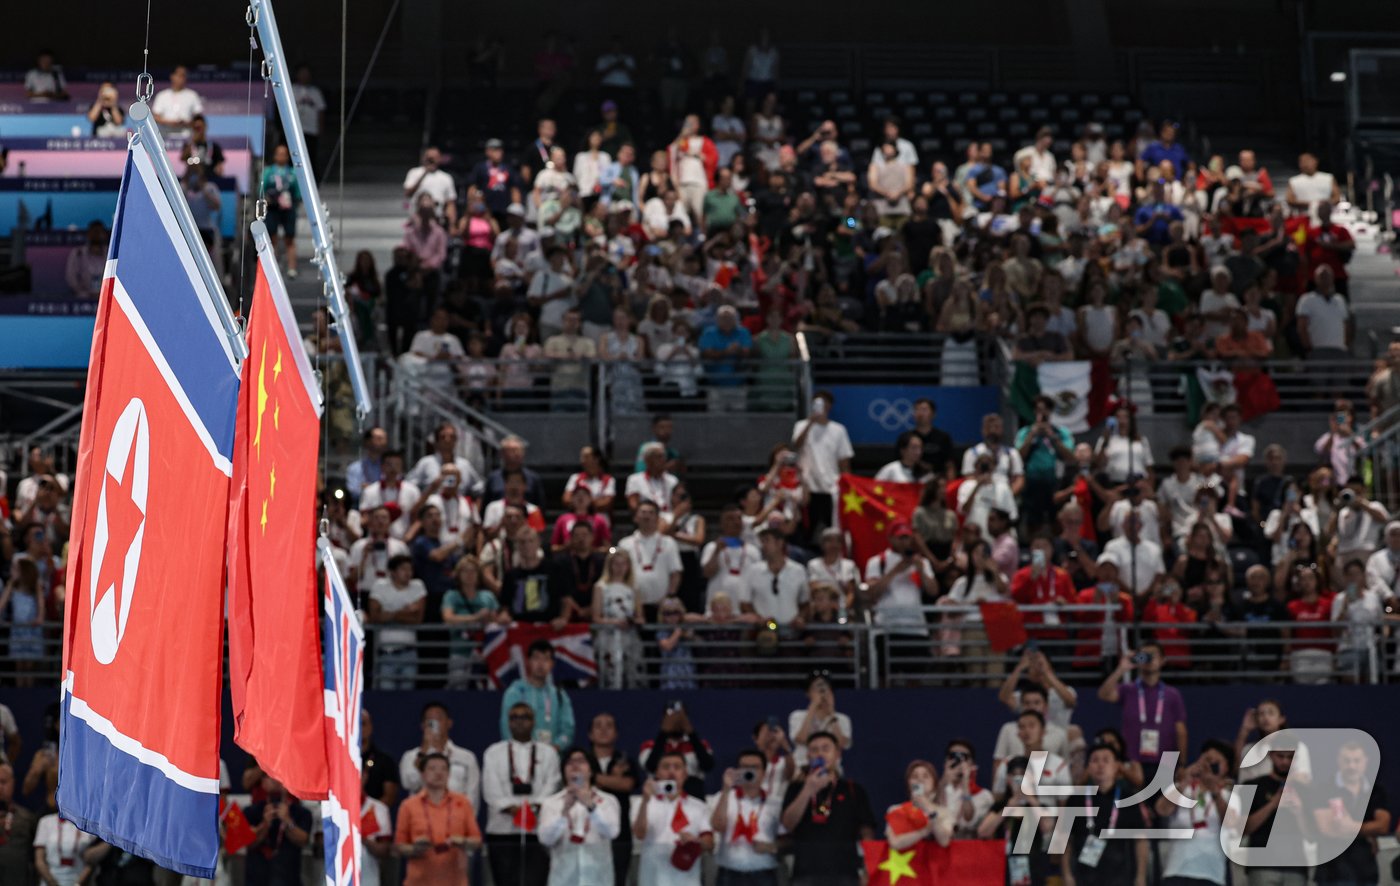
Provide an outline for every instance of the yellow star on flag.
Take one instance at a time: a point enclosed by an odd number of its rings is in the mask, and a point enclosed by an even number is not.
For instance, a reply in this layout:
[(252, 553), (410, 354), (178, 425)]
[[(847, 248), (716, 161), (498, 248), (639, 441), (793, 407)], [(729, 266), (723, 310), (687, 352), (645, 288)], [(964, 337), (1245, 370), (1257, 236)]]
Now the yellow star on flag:
[(902, 852), (891, 849), (886, 859), (878, 866), (878, 870), (887, 873), (889, 884), (898, 884), (903, 878), (917, 879), (918, 875), (913, 869), (911, 863), (916, 853), (912, 850)]
[(885, 504), (891, 506), (895, 505), (895, 499), (892, 497), (885, 497)]
[(279, 347), (277, 354), (276, 360), (273, 368), (274, 372), (274, 385), (282, 370), (282, 356)]
[(276, 476), (275, 467), (275, 463), (269, 474), (269, 499), (274, 499), (275, 497)]
[(274, 429), (280, 429), (280, 400), (274, 404)]
[(266, 527), (268, 521), (267, 510), (267, 501), (263, 500), (260, 523), (261, 529), (265, 535)]
[(876, 522), (874, 528), (878, 531), (884, 531), (885, 527), (885, 523), (882, 521), (878, 521), (880, 522)]
[(863, 514), (863, 504), (866, 500), (858, 493), (852, 490), (845, 493), (842, 496), (843, 513), (853, 513)]
[(878, 495), (883, 495), (885, 491), (882, 485), (877, 485), (873, 487), (874, 494), (875, 493)]
[(266, 386), (266, 346), (264, 342), (260, 358), (260, 362), (257, 381), (257, 404), (256, 429), (253, 444), (257, 450), (259, 459), (261, 456), (261, 437), (263, 417), (268, 398), (268, 394)]

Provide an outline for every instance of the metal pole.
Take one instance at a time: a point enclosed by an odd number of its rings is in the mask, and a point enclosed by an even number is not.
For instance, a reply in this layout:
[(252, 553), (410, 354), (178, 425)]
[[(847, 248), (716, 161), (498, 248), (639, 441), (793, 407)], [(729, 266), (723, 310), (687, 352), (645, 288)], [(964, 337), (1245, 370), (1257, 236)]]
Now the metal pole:
[(263, 72), (272, 88), (308, 219), (314, 249), (312, 261), (318, 266), (323, 282), (325, 297), (341, 343), (357, 405), (357, 414), (362, 419), (369, 415), (372, 404), (354, 336), (343, 284), (336, 260), (326, 209), (321, 200), (316, 180), (310, 168), (305, 139), (294, 97), (291, 91), (291, 72), (287, 64), (270, 0), (251, 0), (249, 14), (258, 31), (265, 57)]
[(129, 106), (128, 119), (137, 127), (132, 146), (144, 150), (151, 162), (158, 180), (198, 272), (236, 360), (241, 362), (247, 355), (246, 345), (239, 331), (218, 273), (215, 269), (183, 193), (183, 189), (173, 171), (165, 152), (165, 142), (148, 105), (142, 100)]

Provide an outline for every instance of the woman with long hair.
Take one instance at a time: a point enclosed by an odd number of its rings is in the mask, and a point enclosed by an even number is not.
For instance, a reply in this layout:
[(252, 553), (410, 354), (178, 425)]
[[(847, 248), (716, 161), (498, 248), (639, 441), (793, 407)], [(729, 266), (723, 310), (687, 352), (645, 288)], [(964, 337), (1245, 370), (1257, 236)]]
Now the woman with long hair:
[(637, 629), (643, 622), (641, 599), (636, 591), (635, 570), (630, 556), (624, 549), (613, 548), (606, 558), (602, 575), (594, 588), (592, 619), (595, 627), (595, 650), (598, 664), (599, 686), (610, 689), (632, 688), (641, 684), (642, 670), (642, 646)]
[[(1235, 741), (1236, 760), (1242, 763), (1258, 742), (1289, 726), (1289, 720), (1285, 713), (1281, 702), (1272, 698), (1265, 698), (1245, 711)], [(1309, 752), (1305, 744), (1299, 743), (1294, 753), (1290, 776), (1298, 778), (1303, 784), (1310, 783), (1312, 774)], [(1236, 783), (1242, 783), (1271, 774), (1273, 765), (1265, 754), (1261, 759), (1248, 765), (1241, 765)]]

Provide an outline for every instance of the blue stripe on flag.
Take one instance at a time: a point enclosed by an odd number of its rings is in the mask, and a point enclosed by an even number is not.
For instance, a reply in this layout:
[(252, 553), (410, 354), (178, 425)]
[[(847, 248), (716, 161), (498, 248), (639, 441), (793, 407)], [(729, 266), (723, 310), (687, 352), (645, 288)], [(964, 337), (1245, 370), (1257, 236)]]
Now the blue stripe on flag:
[[(60, 756), (61, 814), (84, 831), (175, 872), (201, 878), (213, 878), (218, 850), (218, 794), (191, 790), (175, 783), (154, 767), (142, 763), (113, 746), (109, 740), (71, 712), (72, 695), (64, 693), (62, 716), (63, 741)], [(177, 858), (208, 858), (208, 867), (180, 863)], [(63, 777), (65, 773), (102, 773), (101, 777)], [(118, 834), (136, 835), (131, 839), (120, 838)]]
[[(180, 260), (185, 245), (178, 230), (168, 229), (143, 178), (129, 153), (124, 189), (119, 206), (124, 210), (112, 238), (110, 258), (117, 260), (117, 274), (160, 350), (210, 434), (219, 453), (232, 458), (238, 383), (237, 368), (229, 362), (223, 330), (205, 314), (203, 298)], [(222, 291), (213, 294), (213, 298), (224, 298)]]

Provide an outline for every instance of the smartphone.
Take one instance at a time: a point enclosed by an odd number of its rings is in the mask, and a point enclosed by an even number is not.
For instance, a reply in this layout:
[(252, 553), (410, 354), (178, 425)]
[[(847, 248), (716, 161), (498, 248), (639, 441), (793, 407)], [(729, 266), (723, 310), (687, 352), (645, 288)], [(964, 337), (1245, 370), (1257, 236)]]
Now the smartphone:
[(921, 783), (911, 783), (909, 787), (911, 796), (918, 797), (922, 796), (924, 793), (924, 785)]
[(578, 787), (585, 787), (588, 783), (588, 779), (586, 775), (581, 774), (577, 774), (570, 777), (569, 782), (571, 786)]

